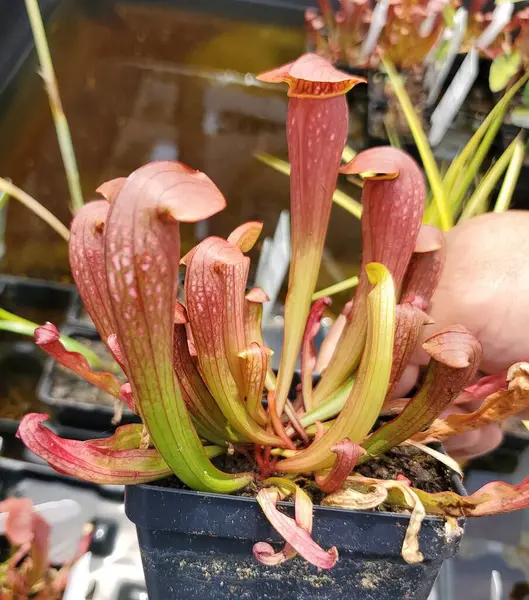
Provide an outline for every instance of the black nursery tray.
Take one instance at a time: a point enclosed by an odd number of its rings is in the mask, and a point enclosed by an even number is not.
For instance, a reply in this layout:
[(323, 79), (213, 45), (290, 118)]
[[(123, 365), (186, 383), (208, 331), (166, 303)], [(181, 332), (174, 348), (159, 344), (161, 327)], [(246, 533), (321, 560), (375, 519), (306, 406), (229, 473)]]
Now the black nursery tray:
[[(49, 408), (58, 423), (95, 431), (105, 431), (113, 428), (114, 404), (112, 397), (58, 365), (52, 358), (46, 362), (38, 388), (38, 396), (41, 403)], [(81, 341), (86, 340), (97, 352), (101, 349), (102, 354), (111, 358), (107, 350), (96, 331), (83, 328), (70, 327), (63, 328), (62, 333)], [(121, 424), (140, 422), (140, 418), (125, 407), (123, 413)]]
[(13, 496), (22, 497), (30, 497), (34, 503), (44, 502), (64, 498), (71, 498), (76, 500), (84, 495), (92, 496), (91, 502), (94, 506), (98, 497), (113, 500), (121, 500), (124, 493), (124, 486), (99, 485), (82, 481), (55, 471), (48, 465), (15, 459), (0, 457), (0, 499)]
[(122, 502), (124, 490), (123, 486), (100, 486), (79, 480), (57, 473), (47, 465), (35, 464), (28, 462), (0, 457), (0, 501), (10, 497), (22, 497), (31, 499), (34, 505), (66, 499), (73, 500), (80, 505), (82, 517), (93, 524), (92, 539), (89, 549), (93, 556), (104, 558), (110, 555), (115, 545), (117, 529), (117, 524), (114, 519), (108, 519), (101, 515), (103, 505), (117, 505)]
[(85, 310), (79, 295), (75, 293), (72, 298), (70, 306), (68, 310), (67, 319), (67, 324), (79, 331), (84, 331), (95, 332), (95, 326), (91, 318)]
[[(31, 278), (6, 275), (0, 275), (0, 307), (10, 312), (36, 323), (42, 324), (48, 321), (59, 327), (64, 323), (75, 293), (75, 288), (71, 285)], [(20, 335), (2, 331), (0, 335), (0, 341), (9, 340), (21, 340)]]
[[(43, 370), (46, 356), (33, 342), (32, 338), (0, 330), (0, 432), (15, 432), (18, 426), (19, 419), (28, 412), (42, 412), (42, 407), (35, 392)], [(66, 318), (67, 311), (74, 294), (74, 286), (30, 278), (0, 275), (0, 307), (10, 312), (40, 324), (50, 321), (59, 326)]]
[(42, 406), (37, 397), (36, 390), (43, 371), (44, 359), (45, 354), (23, 342), (19, 343), (0, 342), (0, 433), (14, 433), (18, 427), (19, 420), (25, 414), (32, 412), (42, 412)]

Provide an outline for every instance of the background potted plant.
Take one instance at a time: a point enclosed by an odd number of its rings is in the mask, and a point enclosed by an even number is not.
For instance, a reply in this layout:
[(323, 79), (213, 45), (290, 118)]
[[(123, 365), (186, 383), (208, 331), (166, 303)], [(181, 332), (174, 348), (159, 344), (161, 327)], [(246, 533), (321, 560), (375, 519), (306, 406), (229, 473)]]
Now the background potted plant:
[(50, 563), (51, 544), (50, 540), (51, 528), (46, 519), (36, 510), (29, 498), (9, 498), (0, 502), (0, 514), (2, 518), (2, 532), (7, 542), (7, 547), (3, 547), (0, 565), (0, 599), (5, 600), (22, 600), (28, 598), (47, 600), (60, 600), (68, 585), (70, 572), (77, 560), (87, 552), (91, 539), (91, 529), (83, 535), (75, 558), (65, 565), (55, 568)]

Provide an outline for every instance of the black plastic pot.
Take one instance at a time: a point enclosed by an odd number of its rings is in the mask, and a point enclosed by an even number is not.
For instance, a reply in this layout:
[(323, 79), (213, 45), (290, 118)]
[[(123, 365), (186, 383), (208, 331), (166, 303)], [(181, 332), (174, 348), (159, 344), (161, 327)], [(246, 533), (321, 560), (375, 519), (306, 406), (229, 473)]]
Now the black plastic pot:
[[(114, 415), (114, 406), (84, 402), (79, 399), (57, 398), (53, 393), (54, 379), (59, 368), (55, 360), (49, 358), (46, 362), (37, 392), (38, 397), (42, 404), (48, 407), (53, 415), (56, 422), (61, 424), (99, 432), (106, 431), (113, 428), (112, 420)], [(65, 327), (61, 332), (76, 339), (81, 338), (96, 340), (100, 339), (96, 331), (87, 329), (78, 329), (71, 327)], [(136, 423), (140, 422), (140, 418), (125, 407), (123, 411), (123, 416), (120, 424)]]
[[(20, 417), (24, 414), (41, 410), (35, 391), (41, 376), (46, 356), (34, 343), (32, 337), (26, 337), (16, 333), (0, 331), (0, 433), (16, 431)], [(64, 320), (73, 294), (73, 286), (22, 277), (3, 275), (0, 278), (0, 307), (36, 322), (42, 323), (48, 320), (53, 321), (59, 327)], [(17, 404), (10, 409), (9, 404)]]
[[(268, 567), (258, 564), (252, 554), (252, 546), (258, 541), (279, 542), (279, 538), (269, 524), (256, 501), (250, 498), (201, 493), (147, 485), (126, 487), (125, 496), (125, 513), (136, 525), (148, 591), (150, 600), (171, 600), (193, 598), (204, 600), (265, 600), (279, 598), (286, 600), (351, 600), (426, 600), (444, 560), (454, 555), (459, 545), (460, 538), (447, 542), (444, 535), (444, 521), (437, 518), (425, 518), (420, 535), (420, 547), (425, 559), (422, 564), (411, 566), (401, 558), (401, 548), (409, 519), (408, 515), (379, 512), (356, 512), (317, 506), (314, 510), (314, 539), (324, 548), (337, 546), (340, 560), (332, 570), (322, 572), (298, 557), (278, 567)], [(281, 503), (292, 514), (292, 504)], [(462, 489), (459, 479), (456, 484), (461, 493)]]

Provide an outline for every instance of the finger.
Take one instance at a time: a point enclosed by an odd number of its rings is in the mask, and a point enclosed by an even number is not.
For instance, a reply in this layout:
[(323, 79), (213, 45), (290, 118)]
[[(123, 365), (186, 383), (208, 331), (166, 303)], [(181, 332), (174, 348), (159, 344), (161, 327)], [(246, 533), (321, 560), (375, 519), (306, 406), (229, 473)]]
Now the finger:
[[(526, 334), (529, 324), (529, 313), (520, 299), (529, 296), (529, 270), (525, 268), (525, 258), (529, 252), (529, 211), (509, 211), (504, 213), (482, 215), (458, 225), (446, 234), (447, 247), (446, 260), (442, 276), (428, 312), (436, 323), (432, 326), (426, 326), (423, 331), (422, 340), (445, 327), (455, 324), (462, 324), (483, 343), (484, 359), (481, 369), (486, 373), (497, 373), (507, 368), (512, 364), (529, 358), (529, 338)], [(412, 358), (413, 364), (426, 364), (428, 358), (420, 346)]]
[(396, 386), (392, 396), (393, 399), (402, 398), (406, 397), (416, 384), (418, 380), (419, 376), (419, 366), (415, 365), (408, 365), (405, 369), (403, 374), (401, 378)]
[(448, 453), (459, 462), (463, 462), (476, 457), (484, 455), (492, 451), (501, 444), (503, 437), (503, 431), (499, 425), (492, 425), (454, 437), (446, 441), (444, 445)]

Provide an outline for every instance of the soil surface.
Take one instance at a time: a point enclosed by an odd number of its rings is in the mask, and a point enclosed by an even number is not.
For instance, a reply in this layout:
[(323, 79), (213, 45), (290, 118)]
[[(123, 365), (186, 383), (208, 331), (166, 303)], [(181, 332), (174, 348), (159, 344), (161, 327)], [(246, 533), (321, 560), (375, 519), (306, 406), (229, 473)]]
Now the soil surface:
[[(82, 379), (72, 372), (57, 364), (51, 374), (52, 381), (51, 390), (51, 396), (55, 399), (73, 403), (92, 404), (96, 404), (113, 407), (115, 399), (109, 394)], [(126, 380), (125, 376), (117, 367), (105, 345), (101, 340), (93, 340), (86, 338), (76, 336), (76, 338), (89, 348), (94, 351), (101, 360), (109, 364), (110, 370), (114, 367), (114, 371), (118, 379), (123, 382)]]
[[(434, 458), (415, 448), (403, 446), (394, 449), (382, 457), (368, 462), (355, 469), (356, 472), (365, 476), (380, 479), (396, 479), (397, 475), (401, 474), (411, 480), (413, 487), (429, 492), (452, 490), (451, 473), (448, 468)], [(239, 454), (231, 456), (224, 455), (211, 461), (220, 469), (230, 473), (256, 472), (255, 465), (244, 455)], [(318, 505), (324, 496), (313, 484), (310, 480), (298, 482), (311, 496), (314, 503)], [(163, 487), (169, 487), (179, 489), (189, 489), (179, 480), (174, 476), (153, 484)], [(259, 484), (253, 484), (236, 494), (247, 497), (255, 497), (259, 488)]]
[(41, 374), (41, 369), (37, 361), (14, 355), (0, 363), (0, 419), (8, 419), (19, 420), (26, 414), (30, 412), (43, 412), (43, 408), (36, 395), (36, 390)]

